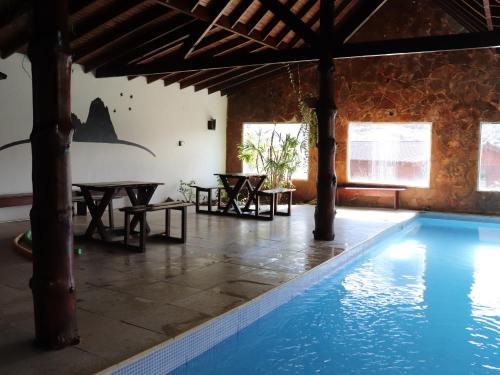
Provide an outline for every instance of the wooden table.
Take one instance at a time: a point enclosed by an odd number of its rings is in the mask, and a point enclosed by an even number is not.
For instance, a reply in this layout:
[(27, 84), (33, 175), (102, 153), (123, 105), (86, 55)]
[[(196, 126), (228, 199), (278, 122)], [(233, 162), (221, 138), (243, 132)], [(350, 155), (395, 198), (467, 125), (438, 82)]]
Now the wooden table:
[[(156, 189), (160, 185), (163, 183), (153, 182), (123, 181), (118, 182), (82, 183), (76, 183), (72, 185), (80, 188), (92, 218), (83, 237), (87, 239), (92, 239), (93, 235), (96, 230), (101, 239), (107, 241), (112, 241), (112, 231), (107, 230), (102, 221), (102, 217), (108, 205), (113, 198), (121, 189), (125, 190), (133, 206), (147, 205), (150, 201)], [(92, 196), (92, 192), (99, 192), (103, 194), (102, 199), (96, 203)], [(134, 216), (130, 225), (132, 231), (138, 223), (139, 218)]]
[[(218, 176), (228, 196), (228, 201), (226, 205), (222, 207), (220, 213), (227, 215), (231, 215), (230, 210), (232, 210), (236, 216), (244, 216), (249, 213), (251, 204), (256, 202), (258, 192), (267, 177), (267, 175), (252, 173), (217, 173), (216, 176)], [(244, 206), (240, 207), (237, 200), (238, 195), (245, 187), (248, 189), (249, 195), (248, 200)]]

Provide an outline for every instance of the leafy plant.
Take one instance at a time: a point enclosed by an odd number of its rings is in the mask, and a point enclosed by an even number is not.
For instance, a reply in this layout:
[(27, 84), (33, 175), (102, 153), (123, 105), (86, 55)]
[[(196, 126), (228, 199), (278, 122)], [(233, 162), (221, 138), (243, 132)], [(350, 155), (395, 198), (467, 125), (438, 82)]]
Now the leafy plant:
[(292, 88), (297, 99), (297, 106), (301, 121), (306, 126), (305, 130), (307, 133), (307, 138), (311, 146), (317, 146), (318, 128), (318, 123), (316, 111), (310, 104), (316, 100), (312, 94), (308, 93), (304, 94), (302, 90), (299, 65), (297, 65), (297, 72), (294, 73), (291, 66), (287, 64), (287, 70)]
[(305, 126), (301, 126), (295, 136), (290, 134), (280, 134), (276, 128), (276, 123), (271, 130), (263, 132), (262, 130), (257, 131), (253, 136), (249, 135), (245, 141), (238, 146), (238, 158), (254, 168), (255, 172), (266, 174), (268, 177), (265, 182), (265, 188), (288, 187), (293, 187), (291, 176), (299, 167), (303, 161), (301, 156), (307, 149), (307, 142), (301, 142), (305, 130)]
[(185, 202), (194, 202), (195, 190), (192, 186), (196, 184), (195, 180), (187, 181), (180, 180), (179, 186), (178, 188), (178, 192), (182, 194), (183, 197)]

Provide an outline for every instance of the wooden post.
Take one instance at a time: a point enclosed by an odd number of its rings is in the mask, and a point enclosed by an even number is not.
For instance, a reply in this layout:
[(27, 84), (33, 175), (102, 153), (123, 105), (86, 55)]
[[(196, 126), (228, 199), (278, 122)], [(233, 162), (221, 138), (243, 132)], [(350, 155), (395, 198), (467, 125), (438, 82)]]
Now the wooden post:
[(321, 0), (320, 5), (320, 56), (318, 68), (319, 74), (319, 96), (316, 109), (318, 120), (318, 158), (317, 189), (317, 203), (315, 211), (315, 222), (314, 239), (329, 241), (334, 239), (335, 193), (336, 182), (335, 167), (335, 121), (336, 109), (334, 103), (334, 94), (333, 82), (334, 66), (332, 52), (330, 47), (333, 40), (334, 2), (330, 0)]
[(57, 349), (79, 343), (79, 338), (76, 323), (76, 302), (74, 281), (72, 271), (73, 249), (71, 184), (70, 163), (70, 145), (73, 132), (70, 117), (71, 58), (69, 54), (68, 33), (68, 0), (32, 0), (34, 14), (33, 30), (29, 45), (28, 52), (32, 67), (33, 113), (33, 129), (31, 135), (32, 157), (33, 205), (30, 213), (33, 238), (33, 276), (29, 283), (33, 293), (35, 320), (36, 342), (39, 346), (49, 349)]

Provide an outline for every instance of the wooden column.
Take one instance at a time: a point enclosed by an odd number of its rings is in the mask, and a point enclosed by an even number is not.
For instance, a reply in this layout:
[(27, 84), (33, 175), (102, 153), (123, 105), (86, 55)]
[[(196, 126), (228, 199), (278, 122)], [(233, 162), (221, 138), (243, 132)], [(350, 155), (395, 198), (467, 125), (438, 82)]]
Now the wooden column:
[(76, 323), (76, 303), (74, 282), (72, 271), (73, 238), (72, 227), (70, 157), (70, 145), (73, 133), (70, 116), (71, 58), (69, 54), (68, 33), (68, 0), (32, 0), (34, 12), (33, 31), (28, 50), (32, 68), (33, 112), (33, 129), (31, 135), (32, 157), (33, 205), (30, 213), (33, 238), (33, 276), (29, 283), (33, 293), (35, 320), (36, 342), (39, 346), (50, 349), (57, 349), (79, 343), (79, 338)]
[(336, 184), (335, 165), (335, 120), (336, 110), (334, 102), (334, 89), (333, 85), (334, 65), (331, 47), (333, 40), (334, 4), (333, 0), (321, 0), (320, 5), (320, 56), (318, 68), (319, 76), (319, 96), (316, 109), (318, 120), (318, 153), (317, 194), (317, 203), (315, 211), (315, 220), (314, 239), (329, 241), (334, 239), (335, 193)]

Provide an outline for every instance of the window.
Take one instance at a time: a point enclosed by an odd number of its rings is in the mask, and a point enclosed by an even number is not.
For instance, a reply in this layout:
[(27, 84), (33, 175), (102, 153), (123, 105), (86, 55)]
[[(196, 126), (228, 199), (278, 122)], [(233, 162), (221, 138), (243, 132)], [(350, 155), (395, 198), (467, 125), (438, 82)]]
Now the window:
[[(287, 137), (296, 139), (298, 145), (291, 151), (297, 156), (290, 158), (284, 157), (279, 160), (293, 160), (289, 165), (293, 168), (297, 168), (290, 178), (297, 179), (308, 179), (308, 162), (309, 158), (308, 149), (308, 141), (305, 126), (299, 123), (244, 123), (243, 130), (243, 144), (250, 142), (254, 145), (266, 150), (263, 154), (263, 157), (251, 162), (243, 159), (243, 173), (257, 172), (261, 173), (264, 171), (263, 164), (268, 161), (269, 155), (268, 151), (272, 143), (273, 150), (282, 151)], [(279, 158), (275, 154), (272, 161), (277, 162)]]
[(481, 126), (480, 161), (479, 166), (479, 176), (478, 187), (480, 191), (500, 191), (500, 123), (482, 123)]
[(350, 182), (392, 185), (401, 185), (417, 187), (429, 187), (430, 171), (431, 137), (431, 123), (379, 123), (351, 122), (349, 126), (348, 163), (348, 178)]

